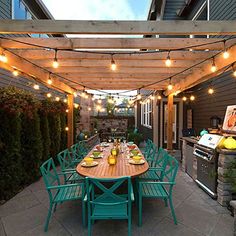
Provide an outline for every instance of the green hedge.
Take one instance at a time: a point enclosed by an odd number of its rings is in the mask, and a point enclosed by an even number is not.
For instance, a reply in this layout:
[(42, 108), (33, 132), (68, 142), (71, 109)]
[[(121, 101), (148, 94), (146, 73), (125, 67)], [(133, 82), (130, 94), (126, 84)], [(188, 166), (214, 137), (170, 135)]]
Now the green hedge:
[(28, 92), (12, 87), (0, 88), (0, 170), (0, 200), (7, 200), (15, 194), (26, 185), (30, 184), (40, 176), (39, 167), (43, 161), (47, 160), (50, 156), (54, 157), (61, 149), (65, 148), (66, 138), (65, 128), (66, 124), (66, 114), (65, 112), (67, 107), (65, 103), (46, 99), (40, 102), (35, 96)]

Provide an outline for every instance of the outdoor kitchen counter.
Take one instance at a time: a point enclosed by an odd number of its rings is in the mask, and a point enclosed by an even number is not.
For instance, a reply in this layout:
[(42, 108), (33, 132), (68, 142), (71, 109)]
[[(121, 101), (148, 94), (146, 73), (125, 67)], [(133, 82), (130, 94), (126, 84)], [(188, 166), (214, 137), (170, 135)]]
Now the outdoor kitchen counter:
[(196, 144), (198, 143), (198, 139), (195, 137), (183, 137), (181, 138), (182, 142), (182, 167), (183, 171), (187, 173), (189, 175), (194, 179), (198, 178), (197, 177), (197, 162), (196, 158), (193, 154), (194, 143), (195, 144)]

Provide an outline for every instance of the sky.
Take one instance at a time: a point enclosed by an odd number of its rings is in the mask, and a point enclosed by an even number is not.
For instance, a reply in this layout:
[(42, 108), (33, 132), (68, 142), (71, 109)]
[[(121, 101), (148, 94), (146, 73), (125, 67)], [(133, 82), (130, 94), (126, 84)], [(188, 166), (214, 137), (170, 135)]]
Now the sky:
[[(44, 3), (53, 16), (57, 20), (146, 20), (147, 18), (151, 2), (151, 0), (43, 0)], [(103, 37), (105, 36), (99, 35), (66, 35), (69, 37)], [(118, 35), (113, 35), (112, 37), (121, 37)], [(137, 92), (133, 92), (129, 95), (135, 94)]]

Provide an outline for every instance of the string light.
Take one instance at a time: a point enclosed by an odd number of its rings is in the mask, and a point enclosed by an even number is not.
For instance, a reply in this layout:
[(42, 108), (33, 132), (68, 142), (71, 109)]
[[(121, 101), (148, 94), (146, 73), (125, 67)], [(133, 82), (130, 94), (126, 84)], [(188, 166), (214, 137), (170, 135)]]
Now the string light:
[(213, 62), (212, 63), (211, 70), (213, 73), (216, 72), (217, 68), (215, 64), (215, 61), (213, 56)]
[(173, 85), (171, 83), (171, 79), (170, 77), (169, 82), (167, 89), (170, 90), (174, 89), (173, 88)]
[(47, 82), (50, 86), (52, 83), (52, 81), (49, 73), (49, 77)]
[(166, 66), (169, 67), (171, 66), (172, 62), (170, 58), (170, 51), (168, 51), (168, 53), (165, 63)]
[(187, 97), (185, 96), (183, 96), (182, 99), (183, 101), (187, 101)]
[(157, 98), (159, 100), (161, 100), (162, 98), (159, 94)]
[(138, 100), (140, 100), (142, 97), (140, 93), (140, 89), (138, 89), (138, 94), (136, 98)]
[(69, 109), (66, 109), (66, 113), (70, 112), (69, 111)]
[(76, 109), (79, 108), (79, 105), (75, 103), (74, 102), (74, 106)]
[(59, 66), (59, 64), (57, 58), (57, 49), (55, 49), (55, 56), (52, 64), (53, 68), (58, 68)]
[(14, 69), (12, 73), (15, 77), (19, 75), (19, 71), (16, 69)]
[(75, 92), (73, 93), (74, 97), (77, 97), (77, 92)]
[(4, 53), (2, 51), (2, 54), (0, 56), (0, 61), (4, 63), (7, 63), (8, 60)]
[(99, 112), (101, 110), (101, 106), (99, 105), (97, 105), (96, 108)]
[(97, 104), (101, 104), (102, 103), (101, 94), (100, 97), (97, 102), (99, 103)]
[(229, 53), (226, 48), (226, 44), (224, 40), (224, 47), (223, 58), (225, 59), (229, 58)]
[(116, 65), (113, 57), (113, 53), (111, 56), (111, 70), (115, 71), (116, 69)]
[(214, 93), (214, 89), (213, 88), (209, 88), (208, 90), (208, 94), (213, 94)]
[(57, 96), (55, 99), (56, 101), (60, 101), (60, 97)]
[(34, 84), (33, 87), (35, 90), (39, 90), (39, 85), (38, 84)]
[(65, 103), (67, 103), (67, 99), (66, 98), (62, 101)]
[(194, 101), (195, 100), (195, 96), (191, 95), (190, 98), (191, 101)]
[(88, 111), (91, 111), (91, 107), (88, 107)]
[(69, 131), (69, 127), (65, 127), (65, 131)]
[(151, 100), (154, 100), (155, 98), (154, 94), (153, 96), (152, 94), (150, 97)]
[(52, 97), (52, 94), (51, 93), (47, 93), (47, 97), (50, 98)]

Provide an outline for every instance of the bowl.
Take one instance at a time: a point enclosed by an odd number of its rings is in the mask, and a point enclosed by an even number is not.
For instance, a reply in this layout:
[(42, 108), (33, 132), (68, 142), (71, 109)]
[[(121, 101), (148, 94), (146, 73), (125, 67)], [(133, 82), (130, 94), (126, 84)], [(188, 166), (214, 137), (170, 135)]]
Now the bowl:
[(135, 145), (131, 145), (129, 146), (128, 146), (130, 150), (132, 150), (136, 148), (136, 146)]
[(143, 157), (139, 156), (135, 155), (137, 156), (133, 156), (133, 159), (135, 163), (139, 163), (142, 158)]
[(134, 144), (134, 142), (130, 141), (129, 143), (128, 141), (128, 146), (130, 146)]
[(139, 152), (138, 150), (131, 150), (130, 152), (135, 156), (137, 156)]
[(93, 162), (93, 158), (89, 157), (85, 157), (84, 160), (86, 164), (87, 165), (91, 165)]
[(101, 153), (100, 151), (93, 151), (93, 155), (94, 157), (98, 157)]

